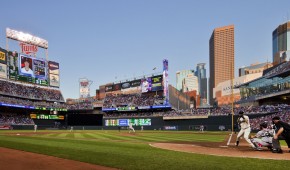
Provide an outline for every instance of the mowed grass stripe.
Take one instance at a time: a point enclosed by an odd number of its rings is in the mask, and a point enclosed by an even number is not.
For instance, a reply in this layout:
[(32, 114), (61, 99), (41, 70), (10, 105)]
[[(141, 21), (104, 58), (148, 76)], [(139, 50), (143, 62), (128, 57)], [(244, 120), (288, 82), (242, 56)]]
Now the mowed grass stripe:
[(146, 140), (150, 141), (151, 138), (153, 142), (154, 141), (191, 141), (206, 141), (219, 142), (224, 140), (226, 136), (217, 135), (213, 135), (195, 134), (184, 134), (180, 135), (172, 134), (161, 134), (163, 133), (155, 134), (150, 134), (150, 135), (143, 133), (145, 134), (139, 134), (142, 136), (136, 136), (135, 138), (145, 139)]
[[(197, 134), (191, 133), (193, 134), (187, 134), (165, 133), (159, 132), (161, 133), (130, 133), (130, 134), (126, 132), (125, 133), (119, 132), (102, 131), (101, 133), (86, 133), (88, 138), (92, 137), (97, 139), (114, 140), (138, 141), (141, 142), (156, 142), (161, 141), (159, 142), (172, 141), (207, 141), (218, 142), (223, 141), (226, 136), (224, 135), (215, 135)], [(75, 138), (79, 138), (76, 135)], [(79, 134), (83, 134), (85, 133), (81, 133)], [(74, 133), (77, 134), (79, 133)]]
[[(148, 170), (165, 169), (169, 170), (174, 169), (227, 169), (231, 167), (238, 169), (287, 169), (289, 166), (289, 161), (267, 160), (268, 161), (258, 159), (240, 158), (220, 157), (194, 154), (170, 151), (160, 149), (151, 147), (145, 144), (135, 144), (123, 142), (114, 142), (106, 141), (108, 142), (88, 141), (79, 141), (72, 139), (52, 139), (43, 140), (37, 138), (8, 136), (6, 137), (0, 136), (0, 146), (5, 146), (28, 151), (41, 153), (54, 156), (86, 162), (123, 169), (133, 170), (144, 169)], [(66, 142), (64, 146), (58, 145), (64, 141)]]
[(151, 134), (153, 133), (146, 134), (148, 133), (125, 133), (114, 133), (104, 132), (106, 133), (101, 133), (95, 134), (94, 132), (94, 136), (98, 136), (99, 137), (100, 135), (107, 139), (116, 140), (121, 140), (134, 141), (145, 142), (143, 141), (150, 142), (156, 142), (161, 141), (159, 142), (170, 141), (211, 141), (216, 142), (223, 141), (226, 136), (224, 135), (215, 135), (195, 134), (171, 134), (157, 133)]
[(85, 133), (88, 139), (89, 138), (97, 139), (104, 140), (108, 140), (109, 138), (99, 135), (99, 133)]

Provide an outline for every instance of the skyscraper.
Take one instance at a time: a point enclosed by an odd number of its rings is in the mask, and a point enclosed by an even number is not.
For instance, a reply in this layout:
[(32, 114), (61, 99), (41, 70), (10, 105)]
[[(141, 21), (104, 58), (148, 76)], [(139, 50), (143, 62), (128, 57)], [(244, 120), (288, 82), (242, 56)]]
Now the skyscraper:
[(198, 78), (198, 87), (201, 100), (201, 104), (207, 104), (202, 102), (203, 101), (207, 101), (207, 79), (206, 74), (205, 63), (198, 63), (196, 67), (195, 77), (196, 75)]
[(188, 74), (191, 74), (195, 72), (192, 70), (183, 70), (181, 71), (177, 71), (176, 74), (176, 88), (178, 91), (182, 90), (183, 86), (182, 83), (184, 79), (185, 78), (186, 78)]
[(183, 79), (182, 84), (183, 87), (182, 88), (183, 92), (187, 92), (195, 90), (197, 95), (199, 93), (198, 84), (199, 84), (198, 81), (198, 77), (196, 76), (192, 73), (190, 74), (189, 74)]
[(234, 25), (228, 25), (230, 26), (226, 26), (214, 29), (209, 42), (209, 51), (210, 57), (209, 55), (210, 68), (209, 66), (210, 71), (209, 92), (209, 101), (211, 105), (214, 103), (213, 94), (213, 88), (215, 87), (221, 82), (234, 78)]
[(273, 55), (273, 64), (276, 65), (284, 61), (289, 61), (290, 39), (290, 21), (280, 25), (273, 31), (272, 36)]

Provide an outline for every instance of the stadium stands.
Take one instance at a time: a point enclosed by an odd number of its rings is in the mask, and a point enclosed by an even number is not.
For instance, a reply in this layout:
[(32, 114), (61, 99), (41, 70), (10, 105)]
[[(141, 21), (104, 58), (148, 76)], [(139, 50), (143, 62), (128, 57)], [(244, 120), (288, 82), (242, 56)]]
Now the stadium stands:
[(0, 111), (0, 125), (33, 125), (34, 123), (32, 119), (27, 115), (12, 113), (1, 113)]
[(64, 102), (64, 100), (60, 90), (56, 89), (40, 87), (39, 86), (27, 85), (29, 84), (26, 85), (14, 82), (6, 81), (0, 79), (0, 94), (5, 95), (17, 97), (25, 99), (30, 99), (41, 100), (57, 102)]

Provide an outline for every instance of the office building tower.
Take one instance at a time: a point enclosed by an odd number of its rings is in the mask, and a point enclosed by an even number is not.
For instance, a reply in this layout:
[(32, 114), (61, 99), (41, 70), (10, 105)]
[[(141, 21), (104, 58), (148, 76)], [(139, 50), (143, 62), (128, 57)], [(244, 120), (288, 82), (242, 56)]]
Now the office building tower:
[(201, 105), (202, 105), (206, 104), (207, 100), (207, 79), (206, 74), (205, 63), (198, 63), (196, 67), (195, 76), (199, 77), (198, 78), (198, 84), (199, 94), (201, 99), (200, 102), (201, 100)]
[(181, 91), (183, 87), (182, 83), (184, 79), (185, 78), (186, 78), (188, 74), (192, 74), (195, 72), (192, 70), (183, 70), (181, 71), (177, 71), (176, 74), (176, 89), (179, 91)]
[(273, 31), (272, 36), (272, 40), (273, 52), (272, 50), (273, 56), (273, 65), (276, 65), (285, 61), (289, 61), (290, 56), (290, 21), (280, 25)]
[(190, 74), (189, 74), (183, 79), (182, 84), (183, 88), (182, 86), (182, 91), (185, 92), (196, 91), (197, 96), (198, 94), (198, 90), (199, 92), (198, 85), (198, 77), (196, 76), (192, 73)]
[(209, 55), (210, 53), (209, 60), (210, 64), (209, 67), (210, 71), (209, 90), (209, 102), (212, 106), (214, 104), (213, 93), (213, 88), (214, 88), (221, 82), (235, 78), (234, 77), (234, 25), (228, 25), (230, 26), (226, 26), (214, 29), (209, 42)]

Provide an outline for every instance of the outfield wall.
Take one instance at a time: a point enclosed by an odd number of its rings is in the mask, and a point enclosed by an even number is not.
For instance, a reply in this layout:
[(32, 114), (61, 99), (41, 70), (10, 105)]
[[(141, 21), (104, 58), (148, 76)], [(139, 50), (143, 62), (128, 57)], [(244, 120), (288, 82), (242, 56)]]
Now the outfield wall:
[[(50, 120), (38, 120), (34, 122), (38, 125), (38, 130), (51, 129), (69, 129), (73, 126), (73, 130), (119, 130), (119, 126), (106, 126), (106, 120), (110, 119), (111, 120), (117, 121), (118, 118), (123, 120), (130, 119), (150, 119), (150, 125), (143, 125), (143, 130), (173, 130), (194, 131), (198, 131), (201, 125), (204, 125), (204, 130), (211, 131), (221, 131), (219, 130), (226, 131), (231, 130), (232, 126), (232, 118), (231, 114), (226, 116), (207, 116), (203, 118), (187, 119), (164, 119), (162, 116), (158, 117), (133, 117), (111, 118), (102, 118), (102, 122), (100, 126), (90, 125), (83, 125), (68, 123), (64, 120), (61, 125), (57, 128), (55, 128), (54, 121)], [(29, 130), (29, 129), (33, 130), (33, 125), (12, 125), (13, 129), (25, 130)], [(268, 113), (266, 114), (257, 114), (249, 115), (250, 119), (263, 116), (274, 113)], [(141, 125), (137, 126), (133, 125), (136, 130), (141, 130)], [(120, 130), (125, 130), (128, 126), (120, 126)], [(233, 116), (234, 124), (235, 122), (236, 124), (237, 116)], [(94, 118), (101, 119), (102, 116), (98, 116)], [(94, 120), (100, 124), (99, 120)], [(91, 119), (93, 117), (89, 116), (87, 117)], [(235, 124), (234, 127), (235, 128), (238, 126)]]
[[(213, 131), (218, 131), (220, 130), (227, 131), (232, 129), (232, 115), (228, 115), (226, 116), (209, 116), (206, 118), (184, 119), (180, 119), (164, 120), (163, 117), (140, 117), (140, 119), (149, 118), (151, 119), (151, 126), (143, 126), (144, 131), (145, 130), (187, 130), (194, 131), (199, 130), (201, 125), (205, 126), (204, 127), (204, 130)], [(125, 117), (123, 118), (104, 118), (103, 121), (103, 128), (106, 129), (118, 129), (118, 127), (116, 126), (105, 126), (105, 120), (108, 119), (137, 119), (136, 117), (132, 118), (133, 117)], [(272, 113), (268, 113), (266, 114), (255, 114), (249, 115), (250, 119), (253, 118), (264, 116), (270, 114), (274, 114)], [(233, 118), (234, 125), (234, 129), (238, 128), (237, 127), (236, 121), (238, 117), (236, 114)], [(140, 130), (142, 126), (134, 126), (135, 129)]]

